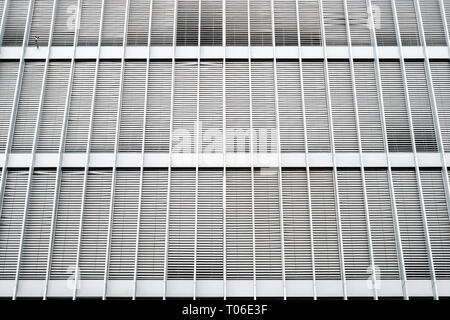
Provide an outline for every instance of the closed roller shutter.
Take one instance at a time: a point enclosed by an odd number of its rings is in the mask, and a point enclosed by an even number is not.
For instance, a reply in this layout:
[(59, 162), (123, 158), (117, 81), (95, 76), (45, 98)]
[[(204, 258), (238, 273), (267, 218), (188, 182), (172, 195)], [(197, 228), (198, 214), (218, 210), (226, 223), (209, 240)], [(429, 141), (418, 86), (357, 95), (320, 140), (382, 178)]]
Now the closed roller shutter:
[(422, 187), (427, 218), (428, 228), (435, 271), (437, 280), (450, 280), (450, 224), (444, 187), (442, 171), (439, 169), (428, 169), (421, 169)]
[(382, 83), (384, 105), (386, 118), (386, 127), (389, 149), (392, 152), (409, 152), (412, 150), (410, 133), (403, 86), (400, 65), (398, 61), (381, 61), (380, 64)]
[(298, 6), (299, 4), (298, 12), (300, 28), (301, 46), (318, 46), (322, 44), (322, 40), (320, 22), (320, 12), (318, 0), (298, 0)]
[(226, 42), (227, 46), (248, 46), (248, 13), (247, 0), (226, 0)]
[(307, 125), (308, 143), (309, 152), (330, 152), (330, 136), (328, 118), (328, 111), (325, 84), (323, 61), (312, 61), (304, 61), (303, 66), (304, 88), (306, 121)]
[(358, 108), (360, 132), (361, 143), (363, 152), (383, 152), (384, 148), (383, 135), (379, 102), (378, 92), (375, 74), (375, 70), (373, 61), (363, 60), (356, 60), (354, 63), (354, 68)]
[(391, 4), (391, 0), (371, 0), (372, 6), (373, 16), (377, 41), (378, 46), (397, 46), (397, 41), (394, 22), (393, 12)]
[(113, 221), (112, 225), (111, 242), (110, 262), (109, 271), (109, 279), (116, 280), (133, 280), (134, 275), (137, 221), (139, 206), (139, 187), (140, 171), (137, 169), (117, 169), (116, 183), (114, 199)]
[(175, 71), (174, 105), (173, 112), (173, 142), (172, 140), (173, 146), (172, 151), (179, 153), (190, 153), (195, 152), (196, 138), (197, 103), (197, 61), (177, 61)]
[(296, 4), (296, 0), (274, 0), (275, 37), (276, 45), (279, 46), (294, 46), (298, 45), (297, 23)]
[(227, 256), (226, 258), (227, 268), (226, 272), (228, 280), (248, 280), (253, 279), (253, 241), (252, 218), (252, 197), (251, 174), (250, 169), (227, 169), (226, 176), (226, 247)]
[(170, 198), (169, 235), (168, 260), (168, 279), (193, 279), (194, 265), (194, 244), (195, 232), (194, 228), (195, 220), (195, 169), (178, 169), (172, 171)]
[(404, 258), (407, 279), (429, 279), (430, 275), (426, 245), (420, 205), (419, 200), (418, 187), (414, 170), (402, 170), (398, 169), (393, 171), (393, 177), (396, 200)]
[(173, 42), (174, 6), (174, 0), (153, 0), (152, 4), (153, 6), (152, 10), (151, 39), (151, 46), (171, 46)]
[(199, 0), (177, 0), (178, 4), (177, 15), (177, 39), (176, 46), (198, 46), (199, 16)]
[(42, 108), (42, 112), (39, 126), (37, 150), (39, 152), (58, 152), (60, 143), (61, 133), (63, 125), (66, 101), (67, 97), (67, 90), (71, 65), (69, 61), (50, 61), (46, 83), (44, 100)]
[(370, 262), (367, 227), (365, 212), (361, 174), (360, 170), (351, 169), (347, 170), (341, 168), (338, 172), (339, 196), (343, 243), (346, 278), (350, 280), (355, 279), (367, 279), (370, 266)]
[(304, 152), (304, 129), (303, 122), (301, 88), (299, 69), (299, 65), (298, 61), (280, 60), (277, 63), (278, 91), (278, 104), (280, 128), (280, 132), (281, 152)]
[(226, 134), (227, 152), (249, 152), (250, 136), (250, 105), (249, 88), (248, 65), (248, 61), (227, 61), (226, 70)]
[(356, 119), (349, 63), (346, 61), (329, 61), (329, 72), (331, 104), (333, 120), (334, 140), (335, 148), (337, 152), (358, 152), (358, 140), (356, 124)]
[(223, 89), (223, 78), (222, 74), (223, 70), (222, 62), (214, 61), (204, 61), (201, 63), (200, 80), (200, 109), (199, 114), (201, 134), (200, 139), (201, 144), (199, 152), (212, 153), (222, 152), (223, 140)]
[(97, 86), (95, 101), (95, 106), (92, 133), (91, 151), (96, 152), (114, 152), (116, 130), (117, 114), (119, 93), (120, 87), (121, 65), (120, 61), (100, 61)]
[(439, 118), (439, 122), (441, 131), (441, 136), (445, 151), (448, 152), (450, 151), (450, 64), (448, 61), (444, 61), (432, 60), (430, 64), (432, 76), (437, 109)]
[(57, 5), (56, 16), (55, 18), (52, 45), (59, 46), (72, 46), (74, 41), (74, 35), (77, 24), (78, 0), (58, 0)]
[(223, 5), (222, 0), (202, 0), (201, 3), (202, 6), (201, 10), (201, 46), (222, 46), (222, 9)]
[(310, 218), (309, 214), (308, 195), (306, 171), (303, 169), (290, 169), (283, 169), (282, 177), (283, 183), (283, 203), (284, 225), (284, 234), (285, 266), (286, 280), (308, 280), (312, 279), (312, 266)]
[(19, 63), (15, 61), (2, 61), (0, 64), (0, 152), (5, 152), (8, 137), (10, 120), (15, 91), (17, 74), (19, 65)]
[(84, 212), (83, 213), (83, 219), (81, 239), (80, 258), (79, 265), (80, 279), (93, 280), (103, 280), (106, 257), (110, 203), (112, 170), (90, 170), (88, 177)]
[(33, 8), (33, 11), (31, 25), (28, 43), (29, 46), (35, 46), (35, 37), (39, 37), (38, 42), (39, 46), (47, 46), (49, 41), (50, 26), (52, 21), (53, 6), (54, 0), (42, 0), (40, 1), (35, 1)]
[(326, 41), (326, 45), (330, 46), (337, 45), (347, 45), (347, 41), (346, 24), (343, 0), (322, 0), (323, 15)]
[(268, 279), (281, 280), (282, 276), (281, 247), (280, 216), (280, 211), (278, 185), (278, 174), (277, 169), (267, 168), (255, 169), (254, 180), (255, 222), (255, 235), (256, 245), (255, 249), (256, 257), (256, 276), (258, 280), (264, 280)]
[(272, 34), (271, 11), (271, 0), (248, 0), (250, 3), (250, 36), (251, 46), (272, 46)]
[(172, 65), (170, 61), (151, 61), (149, 71), (149, 80), (148, 97), (145, 140), (145, 152), (169, 152), (170, 128), (171, 104), (172, 78)]
[(420, 7), (422, 20), (425, 36), (426, 45), (431, 46), (445, 46), (446, 44), (445, 34), (443, 22), (441, 18), (440, 0), (419, 0)]
[(399, 269), (397, 247), (395, 235), (393, 217), (387, 172), (386, 169), (366, 169), (365, 173), (366, 183), (366, 189), (371, 230), (371, 235), (374, 263), (379, 273), (381, 280), (399, 279)]
[(397, 0), (393, 2), (395, 2), (400, 33), (402, 45), (407, 46), (416, 46), (420, 45), (420, 41), (414, 3), (414, 0)]
[(138, 279), (157, 279), (162, 280), (164, 276), (165, 242), (166, 232), (167, 192), (167, 169), (145, 169), (144, 176), (142, 194), (142, 202), (140, 222), (138, 265), (137, 275)]
[(55, 170), (36, 170), (33, 174), (27, 215), (26, 219), (20, 270), (20, 279), (35, 280), (44, 280), (46, 275), (47, 267), (47, 262), (50, 236), (55, 183)]
[(223, 171), (220, 169), (204, 169), (199, 171), (198, 191), (197, 244), (197, 279), (223, 279), (223, 185)]
[(430, 152), (437, 151), (437, 146), (430, 100), (425, 71), (425, 67), (423, 61), (411, 61), (406, 61), (406, 70), (409, 96), (410, 100), (410, 106), (412, 115), (416, 147), (418, 152)]
[(145, 0), (130, 0), (129, 16), (127, 34), (127, 44), (130, 46), (147, 46), (148, 42), (149, 20), (151, 1)]
[(277, 128), (274, 93), (274, 88), (273, 61), (263, 61), (259, 60), (251, 62), (252, 72), (252, 95), (253, 121), (254, 139), (253, 152), (277, 152)]
[(9, 169), (6, 174), (6, 181), (1, 209), (0, 222), (0, 280), (13, 280), (15, 279), (18, 256), (20, 243), (23, 218), (27, 188), (28, 170), (19, 170)]
[(20, 95), (16, 117), (14, 131), (12, 149), (13, 152), (31, 152), (33, 142), (35, 125), (38, 112), (41, 93), (41, 89), (43, 78), (44, 66), (45, 62), (41, 61), (30, 61), (25, 63)]
[(86, 150), (89, 131), (90, 116), (94, 83), (95, 71), (95, 61), (77, 61), (75, 64), (71, 94), (70, 106), (69, 107), (65, 143), (65, 152), (85, 152)]
[(145, 101), (146, 79), (146, 73), (147, 65), (146, 61), (130, 60), (125, 62), (125, 69), (123, 87), (123, 96), (122, 98), (119, 143), (119, 152), (141, 152), (142, 148), (144, 107)]
[(102, 35), (102, 42), (101, 42), (103, 46), (122, 46), (123, 42), (123, 37), (127, 2), (122, 0), (110, 0), (106, 1), (105, 0), (103, 16)]
[(366, 4), (366, 0), (355, 0), (351, 1), (347, 1), (347, 6), (352, 45), (356, 46), (360, 45), (364, 45), (371, 46), (371, 37), (370, 33), (368, 12)]
[(316, 278), (318, 280), (336, 280), (341, 279), (339, 250), (338, 239), (338, 233), (337, 229), (335, 199), (333, 183), (333, 175), (332, 170), (326, 169), (314, 169), (310, 171), (311, 187), (311, 194), (314, 242)]
[(5, 27), (3, 35), (2, 46), (22, 46), (23, 42), (24, 35), (27, 17), (29, 5), (30, 0), (16, 0), (12, 1), (9, 1), (8, 8), (7, 16), (5, 22)]
[(78, 38), (78, 46), (95, 46), (98, 44), (98, 40), (100, 28), (100, 24), (102, 11), (102, 0), (90, 0), (88, 1), (83, 1), (82, 4), (79, 33)]
[(66, 280), (71, 273), (73, 273), (77, 261), (78, 239), (79, 235), (80, 221), (84, 176), (84, 171), (77, 169), (63, 169), (61, 178), (55, 227), (54, 236), (51, 269), (50, 279), (55, 280)]

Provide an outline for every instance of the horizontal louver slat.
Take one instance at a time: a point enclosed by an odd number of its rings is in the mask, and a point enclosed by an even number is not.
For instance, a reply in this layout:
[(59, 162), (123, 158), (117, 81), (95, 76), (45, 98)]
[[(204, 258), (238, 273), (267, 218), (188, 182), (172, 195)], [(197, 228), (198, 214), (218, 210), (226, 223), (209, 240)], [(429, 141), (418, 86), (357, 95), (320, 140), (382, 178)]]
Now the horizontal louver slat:
[(0, 64), (0, 152), (5, 152), (8, 137), (11, 114), (13, 104), (14, 100), (14, 96), (17, 78), (19, 63), (14, 61), (2, 61)]

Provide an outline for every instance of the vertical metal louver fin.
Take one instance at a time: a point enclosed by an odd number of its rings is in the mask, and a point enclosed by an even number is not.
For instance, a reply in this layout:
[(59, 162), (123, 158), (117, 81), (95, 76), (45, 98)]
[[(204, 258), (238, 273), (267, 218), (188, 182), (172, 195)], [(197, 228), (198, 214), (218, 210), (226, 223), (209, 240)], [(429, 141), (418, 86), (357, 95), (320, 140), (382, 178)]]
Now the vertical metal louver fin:
[(223, 185), (223, 173), (222, 169), (201, 169), (199, 172), (198, 189), (197, 245), (197, 279), (215, 279), (219, 280), (223, 279)]
[(222, 46), (222, 22), (223, 16), (222, 9), (223, 5), (222, 0), (202, 0), (201, 2), (202, 6), (201, 11), (201, 46)]
[(199, 15), (199, 0), (177, 0), (178, 2), (177, 12), (178, 14), (177, 18), (176, 43), (177, 46), (197, 46), (198, 44)]
[(318, 0), (298, 0), (299, 5), (298, 12), (300, 28), (301, 46), (317, 46), (322, 45), (322, 38), (320, 30), (320, 11), (319, 7)]
[(418, 31), (418, 27), (415, 8), (414, 4), (414, 0), (395, 0), (394, 2), (396, 6), (397, 11), (397, 15), (400, 32), (401, 42), (403, 46), (417, 46), (421, 45)]
[(247, 0), (226, 0), (226, 42), (227, 46), (248, 46), (248, 15)]
[(0, 219), (0, 280), (14, 280), (15, 278), (21, 235), (22, 224), (25, 205), (25, 201), (27, 189), (28, 169), (9, 169), (6, 173), (6, 184), (2, 203)]
[(378, 46), (396, 46), (397, 44), (393, 12), (391, 4), (391, 0), (370, 0), (372, 4), (372, 13), (373, 17), (377, 41)]
[(100, 28), (100, 24), (102, 11), (102, 0), (91, 0), (87, 1), (83, 1), (82, 4), (80, 23), (80, 28), (78, 38), (78, 46), (95, 46), (98, 44), (98, 40)]
[(195, 219), (195, 195), (196, 189), (195, 178), (196, 172), (192, 169), (172, 169), (170, 205), (169, 230), (168, 265), (168, 279), (193, 279), (194, 267), (194, 241), (195, 233), (194, 229)]
[(215, 153), (222, 152), (223, 141), (223, 136), (222, 132), (223, 128), (223, 116), (222, 118), (223, 110), (223, 75), (222, 77), (223, 67), (221, 61), (202, 61), (200, 69), (200, 98), (199, 102), (200, 136), (200, 147), (199, 152), (204, 153)]
[(53, 6), (54, 0), (42, 0), (40, 1), (35, 1), (33, 8), (32, 20), (31, 23), (30, 32), (28, 40), (28, 46), (35, 46), (36, 37), (39, 37), (38, 42), (38, 46), (47, 46), (49, 42), (51, 21), (52, 21)]
[(440, 0), (419, 0), (421, 16), (425, 34), (426, 45), (431, 46), (446, 46), (446, 38), (444, 29), (444, 25), (441, 17)]
[(121, 107), (120, 122), (119, 147), (119, 152), (141, 152), (142, 146), (143, 123), (145, 98), (146, 72), (147, 66), (146, 61), (140, 60), (128, 60), (125, 64), (125, 69), (123, 87), (123, 94)]
[(441, 60), (431, 60), (430, 64), (433, 81), (433, 85), (435, 96), (437, 109), (438, 113), (443, 145), (446, 153), (450, 151), (450, 61)]
[(27, 61), (25, 63), (20, 95), (18, 104), (13, 137), (12, 152), (31, 152), (34, 135), (34, 130), (39, 106), (45, 61)]
[(120, 61), (100, 61), (95, 104), (92, 134), (92, 138), (91, 151), (96, 152), (113, 152), (115, 142), (117, 114), (120, 85), (121, 64)]
[(297, 30), (296, 0), (274, 0), (275, 39), (277, 46), (294, 46), (298, 45)]
[[(6, 0), (0, 0), (0, 24), (1, 26), (3, 15), (3, 13), (5, 8)], [(0, 42), (1, 44), (1, 40)]]
[(145, 0), (132, 0), (130, 3), (128, 24), (127, 33), (127, 44), (130, 46), (147, 46), (148, 42), (149, 24), (149, 20), (151, 1)]
[(411, 152), (412, 148), (410, 131), (407, 111), (401, 72), (399, 61), (381, 61), (380, 64), (382, 84), (384, 105), (386, 118), (386, 128), (388, 140), (389, 151), (394, 152)]
[(345, 17), (343, 0), (322, 0), (323, 6), (323, 15), (325, 31), (326, 45), (330, 46), (341, 45), (347, 45), (347, 41), (346, 24)]
[(105, 0), (103, 16), (102, 37), (101, 41), (103, 46), (122, 46), (123, 42), (123, 35), (124, 31), (125, 17), (127, 2), (122, 0), (110, 0), (106, 1)]
[(409, 97), (414, 129), (415, 141), (417, 152), (437, 152), (437, 145), (430, 100), (426, 78), (424, 62), (420, 61), (409, 60), (405, 62)]
[(147, 112), (145, 139), (145, 152), (169, 152), (170, 129), (171, 90), (172, 84), (172, 65), (171, 61), (151, 61), (149, 68), (149, 82)]
[(272, 33), (271, 10), (271, 0), (250, 0), (250, 42), (252, 46), (272, 46)]
[(2, 61), (0, 64), (0, 152), (5, 152), (8, 137), (10, 120), (13, 103), (16, 84), (17, 75), (19, 64), (17, 61)]
[(61, 177), (55, 226), (50, 277), (51, 280), (67, 280), (68, 276), (74, 273), (76, 264), (77, 257), (78, 239), (80, 224), (81, 207), (83, 194), (83, 184), (84, 172), (79, 169), (63, 169)]
[(7, 16), (5, 23), (4, 35), (3, 36), (2, 46), (22, 46), (24, 35), (26, 23), (29, 4), (30, 0), (14, 0), (9, 2)]
[(51, 233), (51, 226), (56, 170), (35, 170), (33, 174), (29, 201), (27, 215), (25, 223), (23, 244), (21, 261), (19, 279), (30, 280), (44, 280), (46, 275), (49, 244)]
[(351, 41), (353, 46), (360, 46), (362, 45), (367, 46), (371, 46), (371, 38), (369, 26), (369, 21), (368, 12), (366, 4), (366, 0), (354, 0), (350, 1), (347, 1), (348, 14), (351, 37)]
[(226, 137), (227, 152), (249, 152), (250, 147), (250, 102), (248, 65), (248, 61), (227, 61), (226, 70), (226, 124), (227, 128)]
[(57, 46), (73, 46), (75, 30), (77, 26), (78, 0), (58, 0), (54, 25), (54, 29), (53, 36), (52, 45)]
[(37, 148), (37, 152), (58, 152), (61, 135), (61, 131), (63, 124), (67, 91), (70, 69), (70, 61), (60, 61), (52, 60), (49, 64), (44, 98), (41, 117), (39, 124)]
[(281, 152), (304, 152), (305, 150), (304, 135), (301, 92), (299, 68), (299, 61), (277, 60), (278, 102), (280, 129)]
[(151, 33), (151, 46), (171, 46), (173, 41), (173, 30), (174, 8), (174, 0), (153, 0), (152, 18)]

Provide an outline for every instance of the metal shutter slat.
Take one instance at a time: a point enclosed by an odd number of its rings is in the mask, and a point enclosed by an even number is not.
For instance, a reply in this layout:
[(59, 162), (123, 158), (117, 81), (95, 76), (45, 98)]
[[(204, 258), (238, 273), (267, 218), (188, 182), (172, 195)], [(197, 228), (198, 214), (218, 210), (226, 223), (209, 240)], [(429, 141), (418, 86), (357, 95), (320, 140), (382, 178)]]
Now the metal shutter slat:
[(439, 122), (441, 131), (442, 141), (444, 146), (445, 152), (450, 152), (450, 63), (447, 61), (434, 60), (430, 61), (430, 66), (433, 80), (433, 84), (436, 102), (437, 112), (438, 110)]
[(248, 13), (247, 0), (226, 0), (226, 42), (227, 46), (248, 46)]
[(330, 46), (339, 45), (347, 45), (346, 23), (344, 9), (343, 0), (322, 0), (323, 10), (323, 18), (325, 31), (326, 45)]
[(198, 46), (199, 16), (199, 0), (178, 0), (177, 15), (177, 27), (176, 34), (177, 38), (176, 43), (177, 46)]
[(39, 1), (35, 1), (33, 11), (30, 32), (28, 40), (28, 46), (35, 46), (35, 37), (39, 37), (38, 42), (39, 46), (47, 46), (49, 41), (50, 25), (51, 25), (53, 9), (53, 0), (43, 0)]
[(371, 0), (374, 19), (377, 42), (378, 46), (396, 46), (397, 44), (393, 13), (391, 4), (391, 0)]
[(298, 13), (300, 28), (301, 46), (318, 46), (322, 45), (322, 40), (320, 22), (320, 12), (318, 0), (298, 0)]
[(19, 65), (19, 63), (15, 61), (2, 61), (0, 64), (0, 152), (4, 152), (6, 147), (8, 137), (10, 121), (11, 114), (15, 91), (17, 74)]
[(420, 0), (419, 2), (422, 20), (424, 30), (425, 34), (426, 45), (431, 46), (445, 46), (446, 42), (443, 22), (441, 17), (440, 2), (439, 0)]
[(87, 1), (83, 1), (82, 5), (80, 21), (80, 28), (78, 38), (78, 46), (95, 46), (98, 44), (98, 40), (100, 28), (100, 24), (102, 11), (102, 0), (91, 0)]
[(250, 41), (252, 46), (272, 46), (272, 33), (271, 10), (271, 0), (249, 0), (250, 4)]
[(128, 23), (127, 36), (127, 44), (130, 46), (147, 46), (148, 42), (149, 20), (151, 1), (145, 0), (132, 0), (130, 3)]
[(274, 0), (275, 39), (277, 46), (294, 46), (298, 45), (297, 26), (296, 4), (296, 0)]
[(78, 0), (59, 0), (57, 3), (56, 14), (54, 24), (54, 29), (53, 36), (52, 45), (57, 46), (72, 46), (74, 41), (74, 36), (77, 22)]
[(29, 0), (16, 0), (12, 1), (9, 1), (7, 16), (5, 23), (4, 35), (3, 36), (2, 46), (22, 46), (27, 17), (28, 10), (29, 4)]
[(102, 38), (101, 42), (102, 46), (122, 46), (123, 42), (123, 38), (125, 19), (126, 10), (127, 2), (122, 0), (110, 0), (106, 1), (105, 0), (103, 16), (102, 34)]
[(420, 41), (414, 3), (414, 0), (397, 0), (393, 2), (396, 4), (398, 22), (399, 26), (402, 45), (407, 46), (420, 46)]
[(223, 5), (221, 0), (202, 0), (201, 3), (202, 7), (201, 10), (201, 46), (222, 46), (222, 14), (223, 16), (222, 9)]
[(368, 12), (365, 0), (353, 0), (351, 1), (347, 1), (348, 14), (352, 46), (356, 46), (371, 46), (371, 37), (370, 33)]
[(173, 42), (173, 31), (174, 9), (174, 0), (153, 0), (151, 34), (151, 46), (171, 46)]

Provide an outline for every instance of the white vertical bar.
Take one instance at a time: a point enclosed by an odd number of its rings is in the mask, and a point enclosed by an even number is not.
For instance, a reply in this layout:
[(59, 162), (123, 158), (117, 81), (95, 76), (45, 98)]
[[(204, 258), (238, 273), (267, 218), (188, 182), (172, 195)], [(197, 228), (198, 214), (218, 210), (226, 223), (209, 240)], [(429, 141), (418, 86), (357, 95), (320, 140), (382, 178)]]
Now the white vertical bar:
[(443, 0), (439, 0), (441, 15), (446, 41), (449, 51), (449, 56), (450, 54), (450, 42), (449, 27), (449, 23), (450, 23), (447, 19), (446, 14), (446, 10), (450, 10), (450, 7), (446, 8), (445, 7)]
[(335, 147), (333, 118), (332, 109), (331, 94), (329, 84), (329, 78), (328, 63), (326, 39), (325, 25), (324, 24), (323, 5), (322, 0), (319, 0), (320, 12), (321, 30), (323, 41), (324, 66), (325, 84), (327, 97), (328, 111), (329, 122), (330, 132), (331, 148), (333, 167), (333, 176), (335, 196), (336, 212), (336, 217), (338, 233), (338, 241), (340, 260), (341, 272), (343, 291), (343, 296), (344, 300), (347, 300), (347, 288), (344, 255), (340, 211), (339, 191), (337, 175), (336, 154)]
[(316, 276), (315, 269), (315, 262), (314, 239), (312, 211), (311, 191), (310, 174), (309, 157), (308, 136), (306, 116), (306, 109), (304, 91), (303, 66), (301, 44), (300, 22), (299, 11), (299, 0), (296, 0), (296, 15), (298, 47), (299, 63), (299, 76), (300, 84), (301, 100), (302, 110), (303, 126), (304, 138), (305, 160), (306, 178), (307, 182), (308, 204), (309, 225), (310, 233), (311, 251), (312, 273), (312, 279), (313, 299), (316, 300), (317, 298)]
[(256, 254), (255, 225), (255, 213), (254, 206), (255, 208), (254, 193), (254, 156), (253, 125), (253, 110), (252, 87), (252, 68), (251, 64), (252, 60), (251, 39), (250, 7), (250, 1), (252, 0), (247, 0), (248, 20), (248, 52), (249, 86), (249, 90), (250, 112), (250, 151), (251, 173), (251, 182), (252, 204), (252, 244), (253, 266), (253, 291), (254, 301), (257, 297), (256, 278)]
[[(74, 281), (72, 299), (75, 300), (77, 293), (77, 289), (80, 273), (79, 267), (80, 261), (80, 256), (82, 236), (82, 230), (84, 218), (84, 212), (86, 204), (86, 196), (88, 179), (89, 169), (90, 156), (90, 152), (92, 137), (94, 115), (96, 99), (96, 94), (97, 88), (100, 59), (103, 23), (104, 11), (105, 0), (102, 0), (101, 12), (99, 26), (98, 43), (97, 45), (96, 62), (91, 103), (88, 139), (86, 147), (85, 164), (83, 181), (82, 200), (80, 215), (78, 238), (76, 263)], [(80, 15), (84, 14), (82, 11)]]
[(4, 32), (5, 28), (9, 2), (11, 0), (6, 0), (4, 4), (2, 15), (1, 19), (0, 28), (0, 52), (1, 52), (3, 36), (4, 36)]
[(278, 93), (277, 59), (275, 28), (274, 0), (271, 0), (271, 13), (272, 35), (272, 45), (274, 61), (273, 63), (274, 81), (274, 87), (275, 107), (276, 115), (277, 137), (278, 174), (278, 189), (279, 199), (280, 221), (281, 259), (282, 271), (283, 293), (283, 298), (285, 301), (287, 297), (286, 290), (285, 260), (284, 235), (284, 217), (283, 194), (282, 162), (281, 153), (281, 141), (279, 112)]
[(127, 42), (127, 36), (129, 12), (129, 8), (130, 0), (127, 0), (124, 20), (123, 39), (122, 48), (121, 67), (120, 82), (117, 111), (115, 137), (114, 152), (114, 161), (112, 171), (110, 202), (109, 214), (108, 231), (108, 235), (105, 266), (103, 293), (102, 299), (105, 300), (107, 296), (107, 288), (109, 273), (110, 261), (111, 245), (112, 229), (114, 209), (114, 204), (117, 170), (117, 158), (119, 150), (119, 145), (120, 125), (123, 94), (123, 90), (125, 67), (125, 57)]
[(170, 118), (170, 126), (169, 151), (168, 172), (167, 195), (166, 219), (165, 242), (164, 274), (163, 300), (166, 300), (167, 287), (168, 273), (168, 260), (169, 238), (170, 206), (171, 184), (172, 157), (173, 133), (173, 120), (174, 98), (175, 76), (175, 70), (177, 39), (177, 18), (178, 0), (174, 0), (174, 19), (173, 24), (172, 63), (171, 95)]
[[(54, 199), (53, 197), (51, 232), (49, 242), (49, 248), (47, 260), (47, 267), (45, 285), (43, 299), (46, 300), (47, 298), (49, 279), (51, 271), (51, 263), (53, 252), (54, 234), (55, 230), (57, 210), (58, 206), (59, 190), (61, 182), (62, 168), (62, 162), (64, 150), (65, 136), (69, 110), (72, 87), (73, 75), (75, 67), (75, 60), (77, 39), (78, 37), (80, 17), (81, 7), (82, 0), (78, 0), (76, 23), (75, 28), (73, 48), (69, 78), (67, 84), (66, 100), (65, 102), (63, 122), (61, 129), (59, 146), (58, 151), (58, 162), (56, 170)], [(53, 12), (53, 16), (55, 16), (56, 9)], [(55, 1), (56, 4), (58, 0)]]
[(227, 216), (227, 197), (226, 199), (227, 194), (226, 190), (227, 186), (227, 154), (226, 141), (227, 137), (226, 104), (226, 35), (226, 0), (222, 0), (222, 48), (223, 52), (222, 81), (222, 105), (223, 103), (222, 117), (223, 121), (222, 126), (223, 130), (222, 134), (223, 136), (222, 140), (223, 164), (223, 186), (222, 184), (223, 192), (223, 243), (223, 297), (225, 301), (227, 297), (227, 226), (226, 222)]
[(349, 15), (347, 3), (347, 0), (343, 0), (346, 24), (347, 40), (348, 44), (349, 60), (351, 76), (353, 100), (354, 104), (355, 118), (357, 133), (357, 138), (360, 161), (360, 169), (363, 192), (363, 196), (365, 216), (367, 232), (367, 236), (369, 256), (373, 290), (373, 296), (374, 300), (378, 300), (378, 295), (376, 286), (377, 282), (375, 268), (375, 263), (373, 253), (373, 249), (370, 220), (368, 204), (366, 185), (364, 162), (364, 157), (361, 139), (361, 133), (359, 117), (358, 100), (354, 67), (351, 33), (349, 22)]
[(144, 95), (144, 106), (143, 127), (141, 151), (140, 179), (139, 184), (139, 197), (137, 223), (136, 237), (135, 256), (134, 268), (133, 283), (133, 294), (132, 299), (136, 301), (137, 289), (137, 282), (139, 255), (139, 242), (140, 238), (141, 218), (143, 195), (144, 170), (145, 166), (145, 143), (146, 139), (147, 119), (148, 115), (147, 110), (148, 101), (149, 79), (150, 58), (151, 52), (151, 38), (152, 22), (153, 4), (153, 0), (150, 0), (149, 17), (149, 23), (147, 51), (146, 68), (145, 92)]
[(394, 18), (395, 29), (397, 34), (398, 46), (400, 57), (400, 61), (404, 91), (406, 102), (406, 106), (411, 137), (411, 143), (413, 151), (415, 171), (418, 188), (419, 198), (421, 210), (424, 232), (430, 270), (433, 293), (433, 297), (435, 300), (439, 299), (437, 290), (433, 259), (432, 257), (430, 240), (429, 238), (427, 221), (421, 181), (420, 171), (415, 140), (414, 126), (411, 109), (407, 76), (406, 72), (404, 55), (397, 13), (395, 2), (391, 0), (392, 7)]
[[(24, 236), (31, 193), (32, 181), (34, 170), (36, 152), (38, 140), (39, 129), (45, 95), (46, 84), (48, 73), (48, 69), (52, 44), (56, 5), (54, 0), (53, 5), (52, 19), (50, 28), (48, 49), (45, 61), (44, 71), (41, 86), (38, 110), (34, 127), (34, 133), (31, 154), (31, 160), (29, 168), (29, 173), (27, 183), (27, 189), (24, 210), (24, 214), (22, 224), (21, 237), (19, 249), (17, 266), (14, 286), (13, 301), (17, 298), (18, 287), (19, 283), (19, 277), (23, 248)], [(28, 36), (25, 34), (23, 43), (26, 44)], [(34, 6), (34, 0), (30, 4), (30, 6)], [(31, 22), (32, 17), (30, 14), (29, 18)]]

